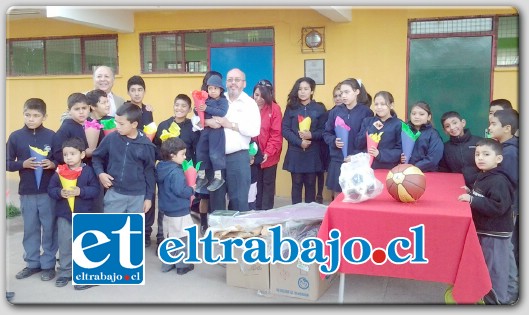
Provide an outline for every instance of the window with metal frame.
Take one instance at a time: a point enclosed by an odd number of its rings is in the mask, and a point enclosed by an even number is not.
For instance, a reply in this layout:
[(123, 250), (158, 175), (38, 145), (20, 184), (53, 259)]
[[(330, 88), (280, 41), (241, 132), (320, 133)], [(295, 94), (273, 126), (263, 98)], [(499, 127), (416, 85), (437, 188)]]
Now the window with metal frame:
[(409, 24), (409, 38), (430, 37), (457, 36), (474, 36), (479, 35), (488, 36), (493, 36), (496, 42), (495, 48), (496, 58), (496, 66), (518, 66), (519, 62), (519, 15), (511, 15), (507, 16), (477, 17), (445, 19), (425, 20), (412, 20)]
[(141, 57), (142, 63), (142, 73), (204, 73), (208, 71), (208, 52), (211, 47), (228, 46), (236, 44), (249, 45), (253, 45), (263, 43), (273, 43), (274, 32), (272, 28), (264, 28), (262, 29), (247, 29), (225, 30), (201, 31), (181, 31), (153, 33), (146, 33), (140, 34)]
[(517, 66), (519, 63), (519, 31), (518, 16), (499, 16), (498, 21), (496, 51), (496, 66)]
[(30, 39), (13, 39), (7, 41), (6, 63), (8, 76), (30, 76), (53, 75), (80, 75), (93, 73), (94, 68), (100, 65), (106, 65), (112, 67), (117, 73), (118, 65), (117, 42), (117, 35), (99, 35), (95, 36), (71, 37), (42, 38)]

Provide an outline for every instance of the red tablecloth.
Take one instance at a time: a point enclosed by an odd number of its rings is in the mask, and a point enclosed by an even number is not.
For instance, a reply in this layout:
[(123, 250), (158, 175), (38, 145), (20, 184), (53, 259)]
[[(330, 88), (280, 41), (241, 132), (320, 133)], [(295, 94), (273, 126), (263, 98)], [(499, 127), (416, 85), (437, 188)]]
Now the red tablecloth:
[[(375, 175), (384, 185), (383, 191), (377, 198), (359, 203), (344, 203), (342, 193), (329, 205), (318, 234), (319, 238), (325, 241), (329, 239), (329, 232), (333, 229), (338, 229), (341, 233), (342, 245), (346, 239), (362, 237), (371, 242), (373, 248), (385, 248), (389, 241), (396, 237), (406, 237), (412, 240), (413, 235), (408, 228), (424, 223), (425, 245), (425, 257), (430, 261), (426, 264), (414, 264), (406, 263), (399, 265), (387, 261), (381, 265), (374, 264), (370, 260), (363, 264), (351, 265), (342, 256), (338, 272), (344, 273), (394, 277), (448, 283), (454, 285), (453, 292), (454, 299), (460, 304), (475, 303), (491, 290), (491, 282), (472, 219), (469, 204), (456, 200), (463, 191), (464, 181), (461, 174), (436, 173), (426, 173), (426, 192), (416, 203), (402, 203), (395, 200), (390, 196), (385, 187), (386, 170), (376, 170)], [(413, 244), (410, 250), (399, 249), (400, 254), (413, 253)], [(326, 246), (326, 255), (330, 249)]]

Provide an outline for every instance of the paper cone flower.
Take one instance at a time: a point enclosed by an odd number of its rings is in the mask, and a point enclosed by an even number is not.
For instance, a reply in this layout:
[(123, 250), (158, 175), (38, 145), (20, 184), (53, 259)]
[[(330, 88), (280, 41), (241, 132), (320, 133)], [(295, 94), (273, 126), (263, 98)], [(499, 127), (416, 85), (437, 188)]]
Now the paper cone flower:
[(178, 137), (180, 134), (180, 127), (174, 122), (173, 121), (168, 129), (166, 129), (162, 130), (162, 134), (160, 136), (161, 141), (163, 142), (170, 138)]
[(248, 152), (249, 150), (249, 155), (251, 156), (255, 156), (258, 150), (258, 148), (257, 143), (253, 142), (251, 143), (250, 144), (249, 148)]
[(151, 123), (145, 126), (144, 125), (143, 131), (145, 134), (151, 141), (152, 142), (157, 130), (157, 127), (155, 122), (151, 122)]
[(90, 121), (86, 120), (84, 123), (84, 129), (88, 144), (88, 147), (94, 149), (97, 147), (97, 143), (99, 139), (100, 131), (103, 127), (103, 125), (102, 125), (95, 120)]
[(299, 129), (301, 131), (308, 131), (310, 130), (311, 122), (311, 118), (309, 117), (303, 117), (302, 115), (298, 115), (298, 119)]
[(186, 180), (187, 185), (191, 187), (195, 185), (196, 184), (197, 170), (200, 169), (201, 162), (197, 162), (195, 166), (193, 166), (193, 162), (192, 160), (186, 161), (188, 160), (184, 160), (182, 164), (182, 166)]
[[(366, 132), (367, 145), (367, 149), (371, 148), (372, 147), (378, 148), (379, 143), (381, 139), (383, 132), (377, 133), (369, 134)], [(374, 158), (371, 154), (370, 156), (369, 165), (371, 166), (373, 162)]]
[(404, 164), (408, 163), (412, 153), (416, 141), (422, 132), (418, 131), (415, 134), (413, 131), (407, 123), (403, 122), (402, 123), (402, 129), (401, 133), (402, 149), (403, 153), (405, 156), (405, 160)]
[(201, 111), (196, 108), (200, 105), (205, 104), (206, 99), (208, 98), (208, 93), (205, 91), (201, 91), (195, 90), (192, 92), (192, 96), (195, 108), (200, 119), (200, 123), (203, 128), (205, 126), (205, 122), (204, 111)]
[(116, 126), (114, 118), (110, 118), (110, 119), (101, 120), (100, 122), (103, 127), (104, 136), (105, 135), (107, 135), (112, 132), (116, 130)]
[[(47, 158), (49, 151), (42, 150), (36, 147), (30, 146), (29, 145), (30, 151), (30, 156), (35, 158), (35, 162), (41, 162), (45, 159)], [(40, 189), (40, 184), (43, 172), (43, 170), (42, 166), (38, 166), (34, 171), (37, 188)]]
[(343, 143), (344, 141), (344, 146), (341, 148), (344, 159), (347, 157), (348, 153), (348, 139), (350, 128), (341, 117), (337, 116), (335, 120), (335, 133), (338, 139), (339, 137)]
[[(77, 186), (77, 178), (81, 175), (82, 167), (72, 170), (66, 164), (62, 164), (57, 167), (57, 172), (63, 189), (70, 189)], [(73, 214), (74, 210), (75, 197), (68, 197), (67, 200), (71, 211)]]

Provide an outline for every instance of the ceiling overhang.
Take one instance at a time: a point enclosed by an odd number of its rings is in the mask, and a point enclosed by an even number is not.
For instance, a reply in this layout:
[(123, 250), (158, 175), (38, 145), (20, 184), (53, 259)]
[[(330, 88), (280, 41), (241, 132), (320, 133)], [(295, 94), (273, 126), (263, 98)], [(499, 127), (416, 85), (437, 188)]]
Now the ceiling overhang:
[(335, 6), (314, 6), (310, 8), (334, 22), (352, 22), (352, 11), (351, 7)]
[(46, 6), (46, 17), (51, 18), (98, 28), (123, 33), (130, 33), (134, 32), (134, 15), (133, 11), (127, 10), (119, 10), (100, 7), (100, 8), (87, 7), (61, 6)]

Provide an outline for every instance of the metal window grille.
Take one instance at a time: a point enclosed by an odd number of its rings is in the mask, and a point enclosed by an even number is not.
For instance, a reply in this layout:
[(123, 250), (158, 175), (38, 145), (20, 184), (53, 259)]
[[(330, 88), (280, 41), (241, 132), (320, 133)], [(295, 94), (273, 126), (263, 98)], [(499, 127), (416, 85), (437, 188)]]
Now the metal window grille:
[(28, 40), (20, 39), (7, 41), (6, 50), (7, 48), (7, 76), (55, 75), (91, 74), (95, 66), (104, 64), (112, 67), (117, 70), (118, 69), (117, 48), (117, 36), (113, 35), (102, 35), (100, 36), (71, 37), (32, 39)]
[(496, 64), (499, 66), (515, 66), (519, 64), (519, 31), (518, 16), (510, 16), (506, 17), (499, 17), (498, 20), (497, 52)]
[(492, 31), (493, 23), (493, 18), (469, 18), (465, 19), (438, 20), (434, 21), (421, 21), (411, 22), (410, 29), (412, 35), (438, 34), (459, 33), (466, 33), (487, 32)]
[(273, 29), (266, 28), (268, 29), (235, 30), (216, 31), (212, 32), (211, 40), (213, 44), (228, 44), (243, 43), (266, 42), (274, 42), (274, 34)]

